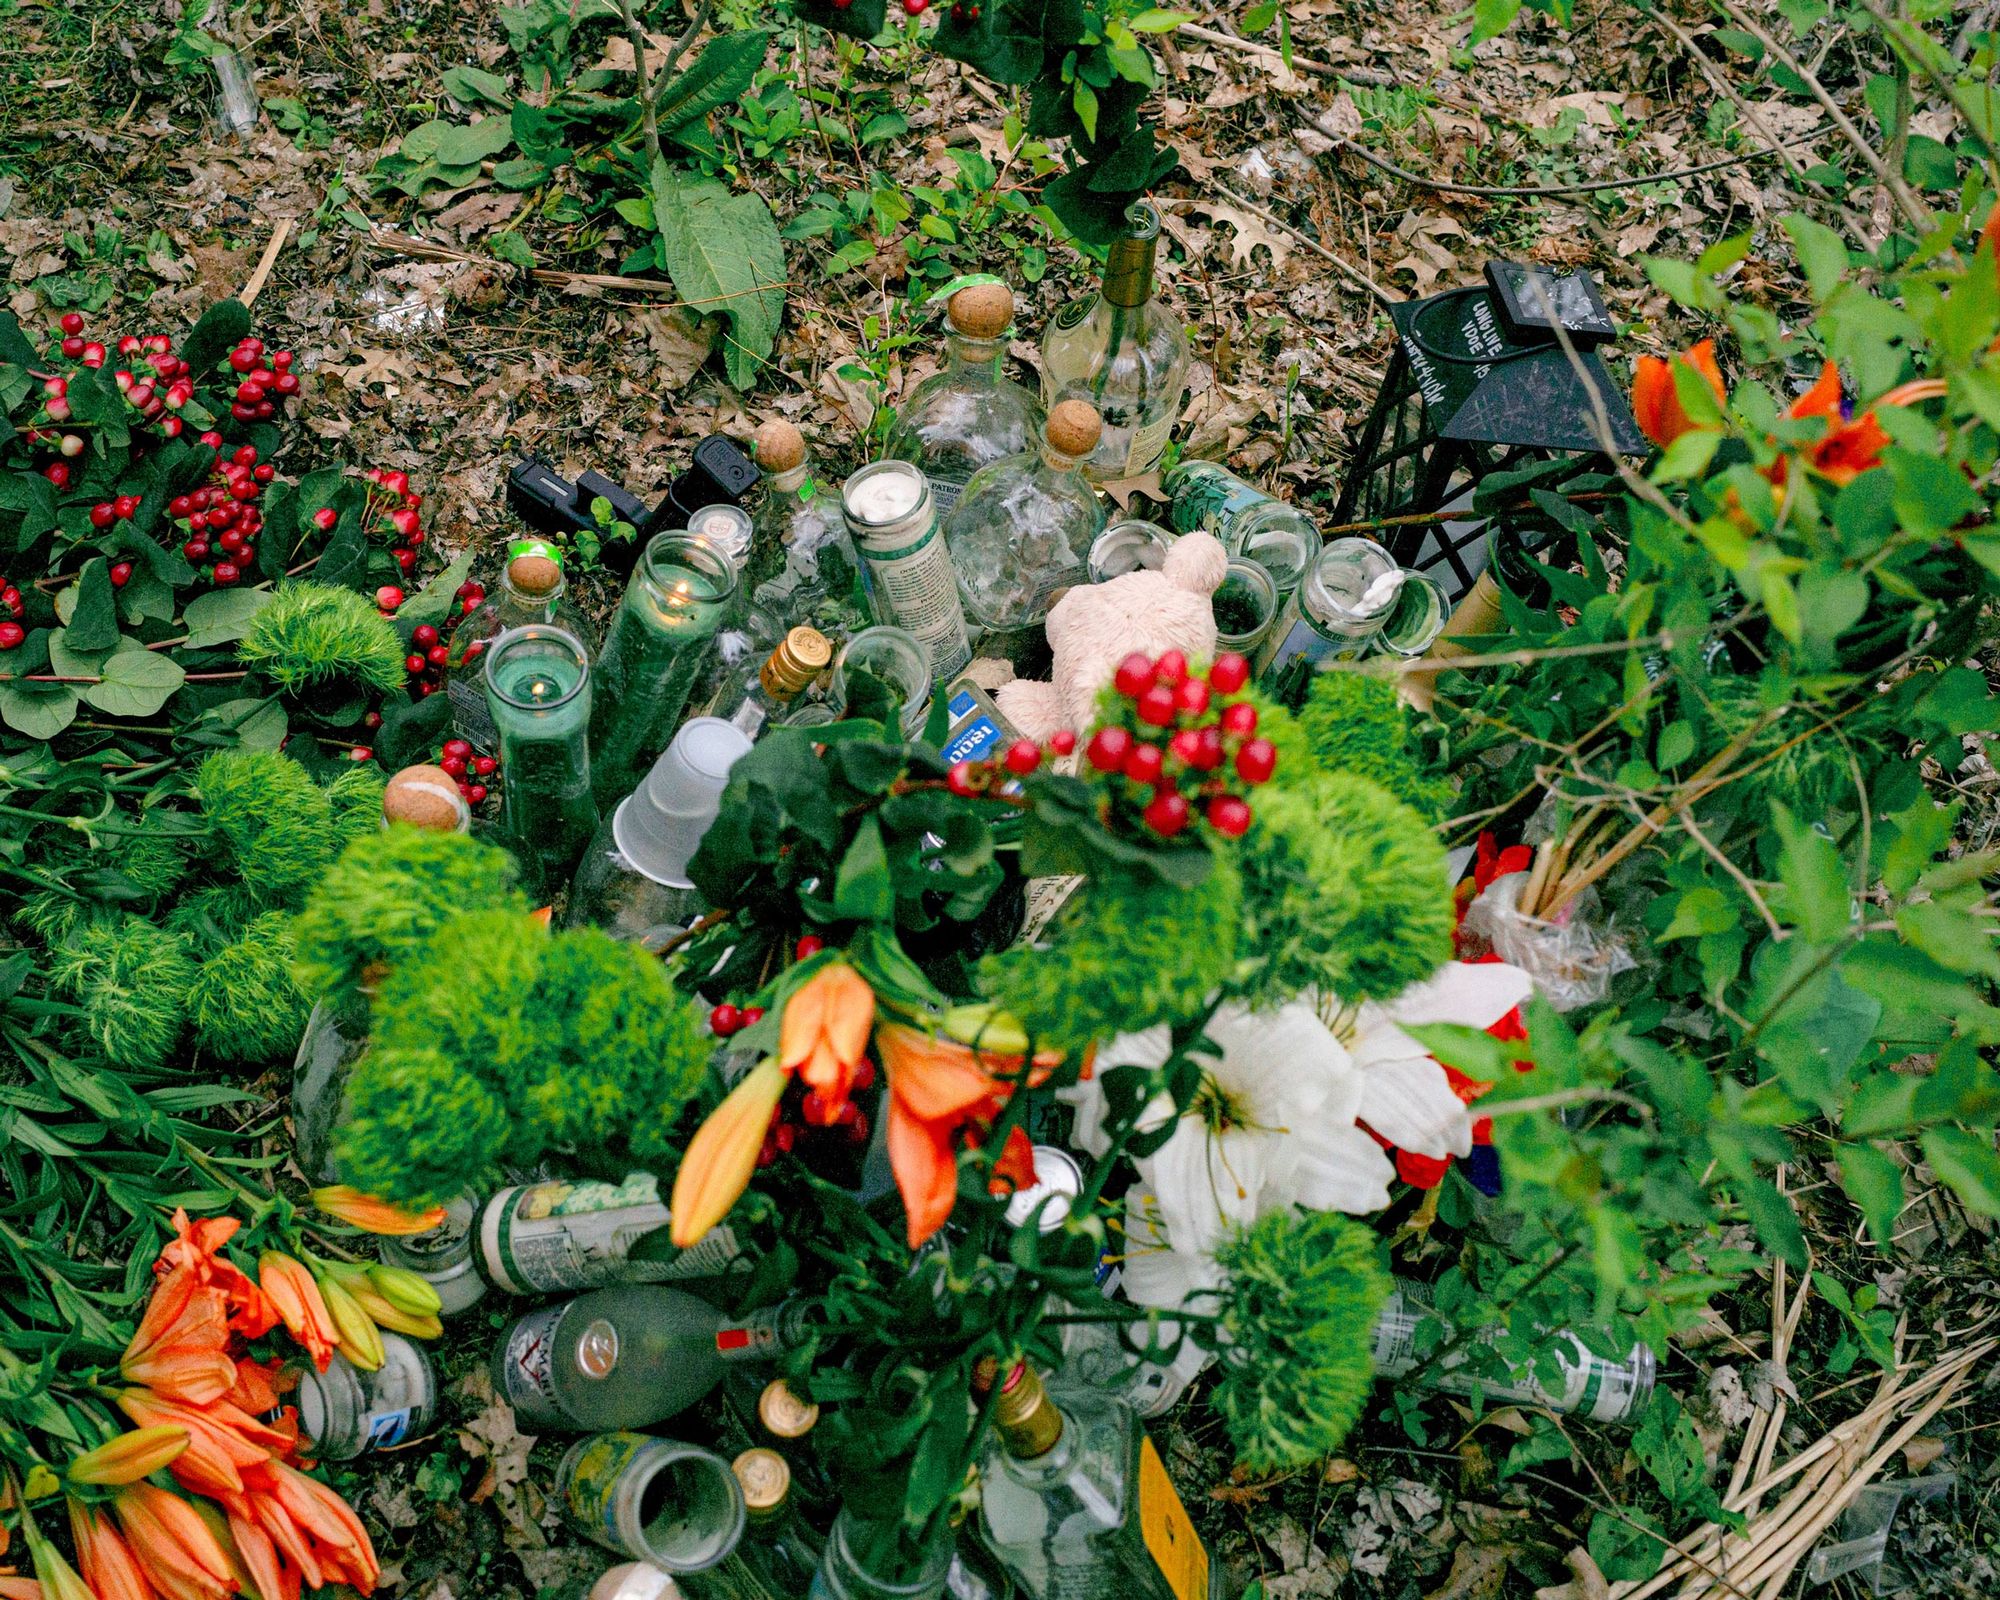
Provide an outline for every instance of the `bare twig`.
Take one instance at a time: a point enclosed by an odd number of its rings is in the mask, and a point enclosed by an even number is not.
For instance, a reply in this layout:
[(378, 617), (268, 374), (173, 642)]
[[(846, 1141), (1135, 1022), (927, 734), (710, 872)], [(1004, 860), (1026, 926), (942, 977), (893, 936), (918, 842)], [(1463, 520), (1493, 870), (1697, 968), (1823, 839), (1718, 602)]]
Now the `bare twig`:
[(654, 164), (662, 158), (651, 78), (645, 61), (646, 41), (633, 0), (616, 0), (634, 57), (634, 70), (642, 114), (643, 133), (649, 178)]
[(236, 298), (247, 308), (252, 305), (263, 288), (294, 225), (295, 219), (289, 216), (280, 218), (251, 276)]

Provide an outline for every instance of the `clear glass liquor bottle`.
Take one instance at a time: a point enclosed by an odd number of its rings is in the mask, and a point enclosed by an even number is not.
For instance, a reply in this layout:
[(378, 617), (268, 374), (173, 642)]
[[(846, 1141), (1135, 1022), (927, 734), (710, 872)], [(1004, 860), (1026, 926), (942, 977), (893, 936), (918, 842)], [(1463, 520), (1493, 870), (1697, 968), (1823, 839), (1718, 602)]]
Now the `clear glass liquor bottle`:
[(553, 624), (576, 638), (591, 654), (591, 634), (580, 613), (566, 597), (566, 581), (553, 548), (541, 540), (520, 540), (510, 546), (510, 557), (497, 588), (453, 631), (447, 645), (446, 688), (454, 729), (483, 754), (494, 754), (499, 740), (484, 697), (483, 656), (499, 633), (532, 623)]
[(832, 645), (825, 635), (810, 626), (796, 626), (788, 631), (766, 658), (749, 671), (739, 671), (722, 689), (706, 713), (729, 722), (754, 741), (768, 726), (787, 722), (803, 707), (798, 698), (826, 671), (832, 660)]
[(510, 1328), (493, 1354), (493, 1383), (527, 1425), (579, 1432), (645, 1428), (675, 1416), (711, 1392), (734, 1363), (767, 1359), (804, 1336), (805, 1304), (789, 1301), (737, 1320), (693, 1294), (662, 1284), (607, 1287), (526, 1314)]
[(1199, 1538), (1137, 1416), (1123, 1401), (1092, 1389), (1066, 1389), (1051, 1397), (1038, 1376), (1022, 1364), (1010, 1375), (995, 1402), (996, 1441), (982, 1471), (982, 1525), (990, 1547), (1032, 1600), (1221, 1600), (1222, 1569)]
[(1080, 465), (1100, 437), (1099, 415), (1082, 400), (1069, 399), (1053, 407), (1036, 448), (984, 467), (971, 478), (943, 529), (968, 623), (980, 640), (982, 653), (1016, 660), (1036, 643), (1052, 602), (1068, 588), (1088, 582), (1089, 552), (1107, 517)]
[(1065, 306), (1049, 323), (1042, 342), (1042, 394), (1051, 411), (1060, 400), (1078, 396), (1089, 402), (1103, 418), (1103, 431), (1084, 468), (1093, 483), (1142, 474), (1154, 468), (1181, 413), (1190, 350), (1179, 319), (1152, 291), (1161, 220), (1150, 205), (1140, 204), (1128, 211), (1128, 233), (1111, 244), (1100, 291)]
[(749, 631), (768, 648), (795, 626), (812, 626), (837, 644), (873, 620), (861, 565), (841, 509), (839, 493), (814, 482), (803, 436), (792, 423), (777, 419), (760, 426), (756, 436), (756, 460), (768, 476), (753, 522), (751, 563), (746, 578), (750, 591)]
[(1004, 338), (1013, 317), (1014, 297), (1005, 284), (976, 284), (959, 290), (947, 301), (947, 357), (944, 369), (923, 381), (900, 410), (885, 455), (913, 463), (925, 474), (940, 518), (949, 514), (972, 474), (992, 462), (1033, 449), (1044, 419), (1042, 405), (1033, 392), (999, 372)]

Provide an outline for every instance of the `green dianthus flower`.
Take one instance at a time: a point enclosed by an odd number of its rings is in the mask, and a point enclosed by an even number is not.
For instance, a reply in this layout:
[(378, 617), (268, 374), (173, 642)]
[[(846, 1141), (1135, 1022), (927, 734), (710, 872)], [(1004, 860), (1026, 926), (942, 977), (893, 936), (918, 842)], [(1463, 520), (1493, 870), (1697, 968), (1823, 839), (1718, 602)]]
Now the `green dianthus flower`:
[(297, 1047), (310, 1007), (292, 976), (293, 939), (291, 914), (272, 910), (252, 919), (239, 937), (204, 960), (189, 996), (188, 1015), (203, 1048), (225, 1061), (255, 1064), (289, 1054)]
[(387, 779), (379, 769), (371, 764), (355, 766), (339, 774), (325, 789), (332, 808), (335, 832), (341, 845), (377, 832), (381, 819), (381, 807)]
[(1451, 788), (1439, 778), (1423, 771), (1411, 752), (1410, 716), (1392, 680), (1365, 672), (1334, 670), (1315, 674), (1306, 699), (1292, 720), (1316, 763), (1324, 771), (1350, 773), (1371, 780), (1434, 823), (1446, 816), (1451, 799)]
[(83, 1030), (111, 1064), (141, 1071), (160, 1067), (179, 1038), (186, 1015), (186, 999), (198, 971), (181, 938), (134, 916), (85, 923), (50, 953), (50, 983), (73, 998), (83, 1013)]
[(343, 587), (299, 581), (281, 586), (258, 613), (236, 651), (242, 664), (262, 670), (280, 689), (291, 694), (326, 682), (356, 682), (387, 692), (405, 683), (404, 652), (398, 633), (366, 596)]
[(299, 764), (276, 752), (236, 750), (212, 753), (197, 771), (196, 784), (204, 812), (228, 855), (230, 866), (248, 891), (263, 905), (290, 904), (317, 882), (333, 854), (335, 839), (330, 801)]
[(357, 1064), (345, 1094), (349, 1117), (335, 1136), (335, 1165), (342, 1179), (370, 1194), (413, 1208), (450, 1202), (466, 1185), (483, 1186), (498, 1177), (509, 1134), (508, 1109), (479, 1078), (431, 1047), (391, 1048), (377, 1044)]

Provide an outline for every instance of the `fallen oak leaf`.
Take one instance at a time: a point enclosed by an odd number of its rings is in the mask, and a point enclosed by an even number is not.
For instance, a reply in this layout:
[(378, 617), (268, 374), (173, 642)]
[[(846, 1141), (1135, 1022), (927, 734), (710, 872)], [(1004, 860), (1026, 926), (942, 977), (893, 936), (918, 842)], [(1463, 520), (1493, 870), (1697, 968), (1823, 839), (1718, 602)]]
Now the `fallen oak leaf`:
[(1190, 203), (1189, 208), (1229, 227), (1233, 233), (1231, 244), (1231, 265), (1237, 267), (1250, 267), (1256, 247), (1262, 246), (1269, 252), (1273, 268), (1281, 267), (1292, 253), (1293, 242), (1282, 234), (1273, 230), (1261, 217), (1239, 207), (1216, 201), (1197, 200)]

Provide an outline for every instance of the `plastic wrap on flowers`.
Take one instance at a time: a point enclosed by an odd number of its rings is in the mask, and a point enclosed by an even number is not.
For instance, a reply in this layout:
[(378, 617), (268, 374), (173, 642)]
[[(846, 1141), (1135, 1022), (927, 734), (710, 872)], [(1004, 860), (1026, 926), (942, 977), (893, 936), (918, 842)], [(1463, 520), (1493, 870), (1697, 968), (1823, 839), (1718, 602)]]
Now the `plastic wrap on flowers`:
[(1486, 940), (1503, 960), (1529, 973), (1537, 990), (1560, 1013), (1604, 1000), (1612, 978), (1637, 964), (1609, 919), (1600, 919), (1596, 891), (1588, 887), (1568, 901), (1553, 920), (1521, 913), (1518, 902), (1531, 874), (1517, 871), (1495, 879), (1465, 911), (1461, 930)]

